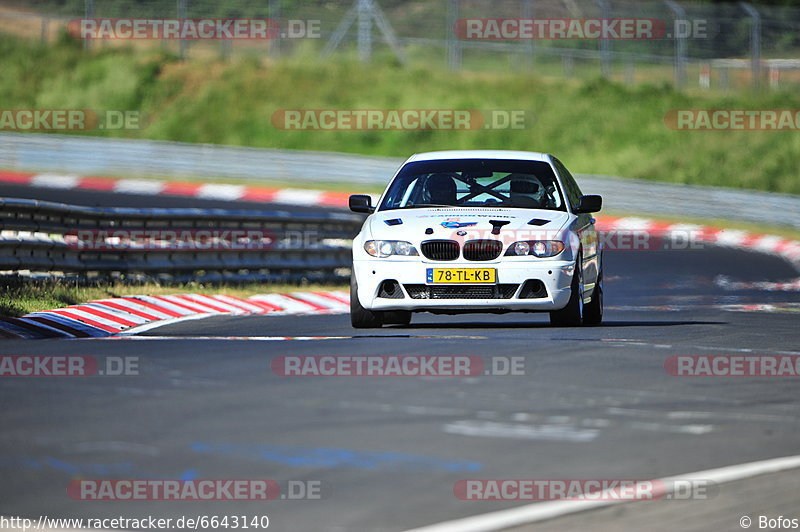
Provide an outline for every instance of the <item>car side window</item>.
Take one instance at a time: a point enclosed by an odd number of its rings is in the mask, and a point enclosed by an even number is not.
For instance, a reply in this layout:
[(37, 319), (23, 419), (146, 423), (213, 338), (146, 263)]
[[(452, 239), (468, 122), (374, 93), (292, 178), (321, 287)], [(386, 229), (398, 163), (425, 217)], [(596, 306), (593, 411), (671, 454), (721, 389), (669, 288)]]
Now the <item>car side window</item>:
[(574, 208), (578, 205), (580, 198), (583, 194), (573, 177), (562, 163), (558, 159), (554, 158), (553, 159), (554, 164), (565, 188), (565, 192), (569, 200), (571, 206)]

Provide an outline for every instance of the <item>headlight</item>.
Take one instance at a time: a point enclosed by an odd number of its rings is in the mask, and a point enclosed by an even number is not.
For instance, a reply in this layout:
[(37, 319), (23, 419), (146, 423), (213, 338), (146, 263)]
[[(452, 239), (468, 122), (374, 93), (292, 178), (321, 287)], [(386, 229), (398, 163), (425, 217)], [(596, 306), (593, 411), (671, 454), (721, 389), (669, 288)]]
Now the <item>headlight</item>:
[(394, 252), (398, 255), (408, 256), (413, 255), (417, 255), (416, 249), (409, 243), (404, 241), (398, 241), (394, 243)]
[(522, 241), (514, 244), (514, 254), (519, 255), (527, 255), (530, 250), (530, 246), (526, 241)]
[(565, 244), (560, 241), (551, 240), (547, 241), (522, 241), (512, 244), (506, 252), (505, 256), (519, 256), (532, 255), (540, 258), (551, 257), (555, 256), (562, 252), (565, 248)]
[(370, 255), (374, 257), (386, 257), (394, 255), (405, 256), (416, 256), (418, 253), (414, 246), (405, 241), (393, 241), (371, 240), (364, 243), (364, 250)]

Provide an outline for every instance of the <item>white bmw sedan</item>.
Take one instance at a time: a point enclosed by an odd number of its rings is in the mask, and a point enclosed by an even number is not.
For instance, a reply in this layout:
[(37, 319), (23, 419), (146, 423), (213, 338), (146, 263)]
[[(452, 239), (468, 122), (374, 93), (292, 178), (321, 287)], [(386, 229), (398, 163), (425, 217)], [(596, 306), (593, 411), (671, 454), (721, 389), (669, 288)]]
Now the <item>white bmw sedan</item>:
[(350, 196), (351, 211), (370, 214), (353, 242), (353, 265), (351, 285), (351, 322), (355, 328), (373, 328), (388, 324), (408, 324), (414, 311), (446, 314), (525, 312), (549, 312), (551, 324), (561, 326), (598, 325), (603, 319), (602, 259), (592, 213), (601, 210), (602, 197), (584, 194), (562, 163), (552, 155), (532, 152), (484, 150), (478, 151), (445, 151), (416, 154), (404, 163), (374, 207), (369, 195)]

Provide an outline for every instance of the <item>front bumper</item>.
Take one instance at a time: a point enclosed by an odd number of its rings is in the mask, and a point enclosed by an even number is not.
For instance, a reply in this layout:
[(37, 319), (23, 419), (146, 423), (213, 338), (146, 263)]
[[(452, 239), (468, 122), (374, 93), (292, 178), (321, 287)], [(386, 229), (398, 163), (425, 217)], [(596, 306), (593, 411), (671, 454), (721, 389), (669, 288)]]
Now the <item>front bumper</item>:
[[(487, 311), (551, 311), (566, 307), (571, 294), (571, 283), (574, 271), (574, 261), (543, 259), (511, 258), (511, 259), (486, 262), (457, 261), (449, 262), (430, 262), (384, 259), (354, 260), (353, 270), (358, 286), (358, 298), (364, 308), (377, 311), (388, 310), (474, 312)], [(511, 298), (434, 298), (416, 299), (411, 297), (406, 285), (426, 285), (427, 268), (495, 268), (497, 272), (497, 283), (504, 285), (518, 285)], [(541, 281), (546, 292), (543, 297), (520, 298), (524, 285), (527, 280)], [(382, 282), (396, 280), (402, 290), (402, 298), (378, 297)], [(488, 285), (427, 285), (432, 286), (492, 286)]]

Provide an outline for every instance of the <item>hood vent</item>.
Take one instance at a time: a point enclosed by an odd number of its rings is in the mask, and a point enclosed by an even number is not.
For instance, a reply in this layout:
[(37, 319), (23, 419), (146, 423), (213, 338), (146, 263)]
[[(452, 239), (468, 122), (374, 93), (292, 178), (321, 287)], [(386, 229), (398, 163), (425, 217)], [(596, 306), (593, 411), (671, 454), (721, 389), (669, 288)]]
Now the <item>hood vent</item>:
[(490, 224), (493, 226), (492, 233), (494, 235), (499, 235), (500, 233), (501, 228), (506, 225), (510, 224), (510, 221), (506, 220), (489, 220)]
[(392, 226), (400, 225), (403, 223), (401, 218), (394, 218), (396, 219), (392, 219), (384, 220), (384, 221), (387, 225)]
[(537, 226), (542, 226), (547, 224), (550, 223), (550, 220), (546, 220), (537, 218), (534, 218), (527, 223), (528, 225)]

